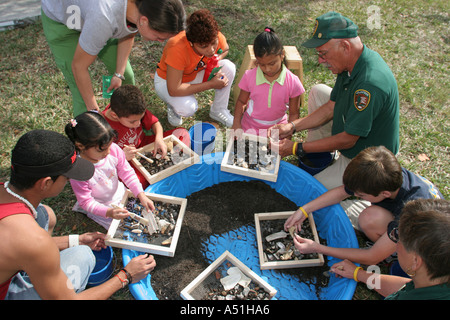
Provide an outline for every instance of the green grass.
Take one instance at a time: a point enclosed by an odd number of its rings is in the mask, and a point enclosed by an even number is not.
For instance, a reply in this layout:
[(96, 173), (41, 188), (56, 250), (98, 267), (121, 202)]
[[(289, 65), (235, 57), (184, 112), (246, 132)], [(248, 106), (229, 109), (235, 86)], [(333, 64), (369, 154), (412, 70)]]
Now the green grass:
[[(295, 45), (303, 58), (304, 76), (304, 85), (308, 93), (313, 84), (323, 83), (333, 86), (335, 77), (327, 70), (318, 65), (314, 50), (301, 47), (301, 43), (311, 35), (315, 17), (331, 10), (338, 11), (352, 19), (360, 28), (359, 34), (366, 45), (380, 53), (391, 68), (398, 81), (401, 108), (400, 127), (400, 137), (401, 145), (398, 159), (404, 167), (431, 180), (448, 199), (450, 194), (449, 163), (449, 44), (449, 2), (444, 0), (422, 1), (344, 1), (312, 1), (290, 0), (284, 1), (252, 0), (185, 0), (187, 14), (201, 8), (208, 8), (213, 12), (229, 42), (230, 52), (228, 58), (234, 62), (239, 70), (246, 47), (265, 26), (272, 26), (286, 45)], [(0, 128), (0, 181), (8, 180), (10, 161), (10, 152), (19, 137), (30, 129), (44, 128), (63, 133), (64, 126), (71, 117), (71, 95), (60, 72), (57, 68), (46, 42), (40, 22), (23, 28), (0, 33)], [(160, 120), (165, 129), (171, 128), (167, 121), (165, 106), (153, 91), (153, 74), (162, 52), (163, 44), (144, 42), (137, 38), (130, 58), (136, 77), (136, 85), (143, 91), (151, 110)], [(59, 219), (56, 230), (57, 234), (79, 233), (101, 229), (87, 218), (71, 211), (75, 199), (69, 185), (61, 195), (53, 199), (46, 200), (55, 210)], [(188, 128), (196, 121), (213, 121), (208, 117), (209, 105), (213, 98), (212, 92), (199, 94), (200, 109), (194, 117), (186, 120), (183, 126)], [(99, 61), (91, 67), (91, 74), (100, 107), (105, 107), (108, 101), (101, 98), (101, 77), (107, 70)], [(380, 7), (380, 29), (369, 29), (367, 25), (368, 17), (367, 10), (370, 4)], [(359, 285), (353, 299), (378, 299)], [(133, 298), (126, 289), (112, 297), (119, 299)], [(418, 157), (423, 152), (430, 160), (421, 162)], [(234, 103), (230, 100), (230, 108), (234, 109)], [(303, 108), (301, 115), (307, 114)]]

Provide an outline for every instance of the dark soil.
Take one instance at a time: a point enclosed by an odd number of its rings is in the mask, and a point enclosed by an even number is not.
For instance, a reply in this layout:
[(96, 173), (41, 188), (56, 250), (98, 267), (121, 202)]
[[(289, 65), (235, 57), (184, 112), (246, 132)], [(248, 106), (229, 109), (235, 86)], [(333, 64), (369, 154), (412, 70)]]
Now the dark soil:
[[(152, 273), (151, 284), (159, 300), (181, 300), (180, 292), (202, 272), (209, 264), (203, 256), (202, 242), (208, 239), (212, 234), (221, 234), (241, 227), (247, 224), (254, 224), (254, 213), (297, 210), (296, 204), (280, 194), (261, 181), (237, 181), (235, 182), (225, 182), (206, 188), (187, 197), (187, 206), (176, 251), (174, 257), (155, 256), (157, 266)], [(315, 279), (324, 286), (328, 286), (328, 279), (322, 275), (327, 268), (325, 263), (324, 267), (289, 269), (282, 271), (299, 277), (299, 281), (306, 282), (310, 279)]]

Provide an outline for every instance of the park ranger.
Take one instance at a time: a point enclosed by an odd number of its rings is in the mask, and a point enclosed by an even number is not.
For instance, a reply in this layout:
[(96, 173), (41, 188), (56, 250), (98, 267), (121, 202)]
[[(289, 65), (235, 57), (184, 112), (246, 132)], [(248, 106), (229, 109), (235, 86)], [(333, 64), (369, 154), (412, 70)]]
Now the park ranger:
[(368, 147), (383, 145), (396, 154), (399, 148), (399, 96), (396, 80), (389, 67), (378, 53), (366, 47), (358, 35), (358, 27), (349, 19), (336, 12), (329, 12), (318, 17), (315, 22), (312, 38), (303, 43), (304, 47), (315, 48), (319, 63), (328, 68), (332, 73), (338, 75), (333, 89), (321, 83), (311, 88), (308, 98), (308, 115), (291, 123), (275, 126), (271, 129), (279, 129), (280, 140), (300, 130), (309, 130), (306, 142), (297, 142), (287, 139), (280, 141), (280, 152), (282, 156), (293, 154), (298, 156), (299, 160), (309, 153), (322, 152), (336, 152), (338, 158), (324, 170), (314, 176), (328, 189), (342, 185), (342, 176), (348, 163), (362, 150)]

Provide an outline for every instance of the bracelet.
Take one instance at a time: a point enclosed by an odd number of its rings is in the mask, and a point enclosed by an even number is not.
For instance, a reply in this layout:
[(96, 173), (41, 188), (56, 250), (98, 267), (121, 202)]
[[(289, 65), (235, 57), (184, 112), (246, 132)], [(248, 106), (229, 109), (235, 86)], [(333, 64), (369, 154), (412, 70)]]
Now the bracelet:
[(79, 235), (69, 235), (69, 248), (74, 247), (79, 245)]
[(115, 72), (117, 73), (114, 73), (114, 76), (124, 81), (125, 81), (125, 77), (119, 73)]
[(353, 275), (353, 279), (357, 282), (358, 282), (357, 278), (357, 274), (360, 269), (364, 269), (362, 267), (358, 267), (356, 268), (355, 269)]
[(303, 213), (306, 218), (308, 218), (308, 214), (303, 207), (300, 206), (299, 208)]
[(295, 142), (292, 149), (292, 155), (296, 155), (296, 151), (298, 143), (299, 142)]
[(114, 275), (120, 280), (122, 284), (122, 288), (124, 288), (126, 284), (127, 286), (129, 283), (129, 282), (128, 278), (127, 278), (123, 280), (121, 280), (123, 279), (119, 277), (119, 274)]
[(121, 271), (125, 273), (126, 276), (128, 281), (130, 282), (128, 283), (132, 283), (132, 277), (130, 273), (129, 273), (124, 267)]
[(294, 122), (292, 121), (293, 122), (289, 122), (292, 124), (293, 128), (293, 135), (296, 131), (296, 128)]

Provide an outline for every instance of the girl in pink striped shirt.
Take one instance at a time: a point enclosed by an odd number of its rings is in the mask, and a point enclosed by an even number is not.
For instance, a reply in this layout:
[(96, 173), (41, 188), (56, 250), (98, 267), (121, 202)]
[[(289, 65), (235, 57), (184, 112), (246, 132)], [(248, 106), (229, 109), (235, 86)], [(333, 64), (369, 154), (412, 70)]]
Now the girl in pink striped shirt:
[(107, 229), (113, 219), (123, 219), (128, 217), (127, 210), (122, 208), (112, 208), (112, 205), (119, 205), (125, 193), (127, 187), (140, 200), (142, 205), (149, 211), (154, 211), (154, 204), (145, 194), (142, 186), (133, 169), (128, 162), (122, 149), (113, 142), (116, 133), (101, 114), (94, 112), (85, 112), (70, 121), (65, 127), (65, 131), (79, 152), (79, 156), (93, 163), (95, 167), (95, 172), (92, 178), (87, 181), (69, 180), (77, 199), (73, 210), (85, 213), (89, 217)]

